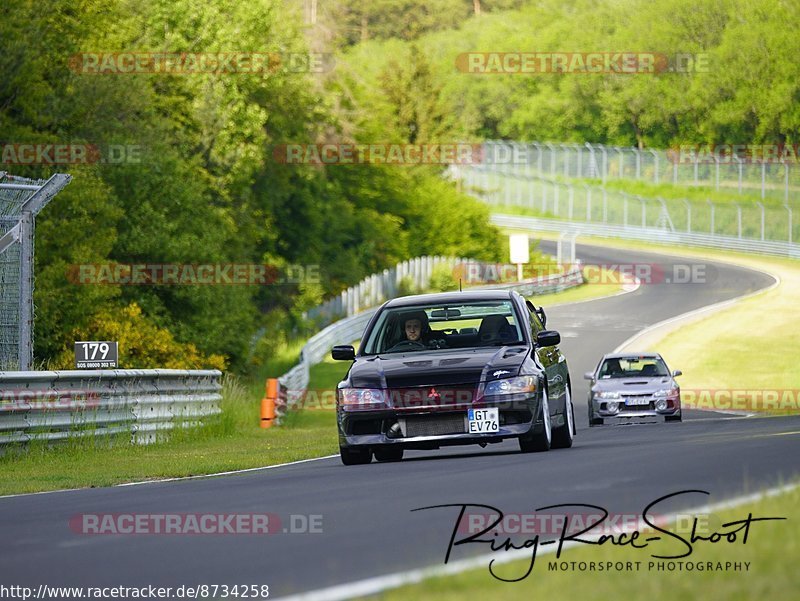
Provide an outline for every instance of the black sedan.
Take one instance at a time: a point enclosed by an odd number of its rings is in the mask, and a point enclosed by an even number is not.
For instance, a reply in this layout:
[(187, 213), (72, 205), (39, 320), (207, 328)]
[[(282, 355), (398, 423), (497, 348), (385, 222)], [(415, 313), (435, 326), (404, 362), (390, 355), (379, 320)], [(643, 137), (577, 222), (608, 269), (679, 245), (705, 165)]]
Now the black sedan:
[(560, 334), (545, 329), (546, 317), (542, 308), (536, 308), (514, 291), (485, 290), (409, 296), (390, 300), (379, 309), (368, 324), (357, 355), (352, 346), (335, 346), (332, 351), (333, 359), (354, 361), (337, 390), (337, 418), (341, 459), (345, 465), (369, 463), (374, 455), (379, 462), (401, 460), (405, 449), (436, 449), (445, 445), (488, 444), (516, 437), (523, 452), (572, 447), (575, 430), (567, 359), (559, 352)]
[(644, 354), (620, 353), (622, 354), (607, 354), (602, 358), (594, 372), (588, 372), (583, 376), (590, 381), (588, 404), (589, 420), (590, 426), (602, 425), (606, 419), (618, 420), (623, 419), (655, 417), (663, 417), (665, 421), (682, 421), (680, 388), (674, 378), (682, 374), (680, 370), (670, 371), (662, 357), (658, 353)]

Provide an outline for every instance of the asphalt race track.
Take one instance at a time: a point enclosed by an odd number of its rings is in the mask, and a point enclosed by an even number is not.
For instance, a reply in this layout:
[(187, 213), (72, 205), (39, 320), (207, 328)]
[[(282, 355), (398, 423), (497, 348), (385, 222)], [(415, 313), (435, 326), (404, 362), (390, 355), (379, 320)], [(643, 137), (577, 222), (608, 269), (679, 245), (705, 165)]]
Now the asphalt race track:
[[(334, 458), (221, 477), (2, 498), (0, 502), (2, 580), (6, 585), (171, 586), (206, 584), (269, 584), (271, 597), (313, 590), (376, 576), (442, 563), (457, 512), (454, 508), (412, 512), (415, 508), (446, 503), (483, 503), (510, 512), (531, 512), (538, 506), (571, 502), (591, 503), (615, 512), (641, 512), (649, 502), (674, 491), (696, 488), (710, 490), (712, 502), (788, 481), (800, 473), (796, 456), (800, 421), (794, 417), (760, 419), (686, 410), (683, 422), (587, 427), (585, 371), (592, 369), (600, 357), (649, 324), (773, 284), (773, 279), (765, 274), (717, 263), (707, 263), (707, 283), (665, 283), (645, 285), (629, 294), (549, 310), (548, 327), (559, 330), (570, 366), (578, 434), (573, 449), (522, 455), (515, 441), (499, 445), (407, 452), (404, 462), (347, 467)], [(276, 513), (288, 527), (290, 515), (321, 515), (323, 533), (253, 535), (83, 535), (70, 530), (69, 519), (84, 513), (191, 513)], [(657, 263), (666, 273), (689, 260), (578, 245), (579, 257), (588, 263)], [(662, 505), (665, 510), (697, 506), (710, 500), (697, 494)], [(490, 551), (483, 545), (465, 545), (454, 550), (452, 560)], [(742, 336), (753, 331), (752, 324), (742, 324)], [(691, 373), (692, 365), (670, 365)]]

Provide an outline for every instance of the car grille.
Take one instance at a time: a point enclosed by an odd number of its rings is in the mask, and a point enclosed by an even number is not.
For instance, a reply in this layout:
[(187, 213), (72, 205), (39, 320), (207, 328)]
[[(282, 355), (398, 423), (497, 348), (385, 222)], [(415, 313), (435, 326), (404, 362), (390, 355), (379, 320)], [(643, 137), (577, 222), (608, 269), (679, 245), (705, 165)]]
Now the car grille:
[(425, 386), (406, 388), (394, 388), (389, 390), (392, 405), (399, 409), (413, 409), (421, 407), (457, 405), (470, 405), (476, 398), (477, 384), (465, 384), (463, 385)]
[(435, 436), (451, 434), (460, 434), (466, 432), (465, 422), (466, 416), (465, 412), (448, 414), (435, 414), (423, 416), (413, 416), (401, 419), (401, 425), (405, 422), (404, 435), (407, 437), (430, 436)]

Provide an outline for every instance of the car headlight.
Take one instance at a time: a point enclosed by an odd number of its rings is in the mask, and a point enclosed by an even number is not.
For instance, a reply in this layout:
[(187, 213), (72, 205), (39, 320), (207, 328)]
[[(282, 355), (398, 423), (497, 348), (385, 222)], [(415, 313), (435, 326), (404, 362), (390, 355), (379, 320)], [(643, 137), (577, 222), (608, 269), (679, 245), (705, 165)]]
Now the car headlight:
[(669, 389), (662, 389), (655, 392), (653, 396), (656, 398), (664, 398), (673, 397), (678, 394), (678, 388), (671, 388)]
[(385, 404), (387, 397), (387, 392), (381, 389), (344, 388), (340, 390), (341, 404), (351, 406), (371, 406)]
[(621, 395), (617, 392), (611, 391), (602, 391), (594, 393), (595, 398), (607, 400), (608, 399), (619, 399)]
[(484, 390), (483, 396), (516, 394), (536, 392), (537, 388), (537, 379), (533, 376), (518, 376), (520, 377), (505, 378), (499, 379), (486, 383)]

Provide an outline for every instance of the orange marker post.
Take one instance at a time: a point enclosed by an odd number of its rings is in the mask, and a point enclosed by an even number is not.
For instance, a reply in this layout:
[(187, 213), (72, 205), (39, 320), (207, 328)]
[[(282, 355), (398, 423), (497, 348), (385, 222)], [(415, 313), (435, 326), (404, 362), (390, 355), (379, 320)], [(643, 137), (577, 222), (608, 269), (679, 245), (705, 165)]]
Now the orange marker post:
[(265, 396), (261, 402), (261, 428), (268, 428), (272, 426), (275, 420), (276, 414), (275, 406), (278, 395), (278, 382), (277, 378), (269, 378), (266, 382), (266, 387)]

